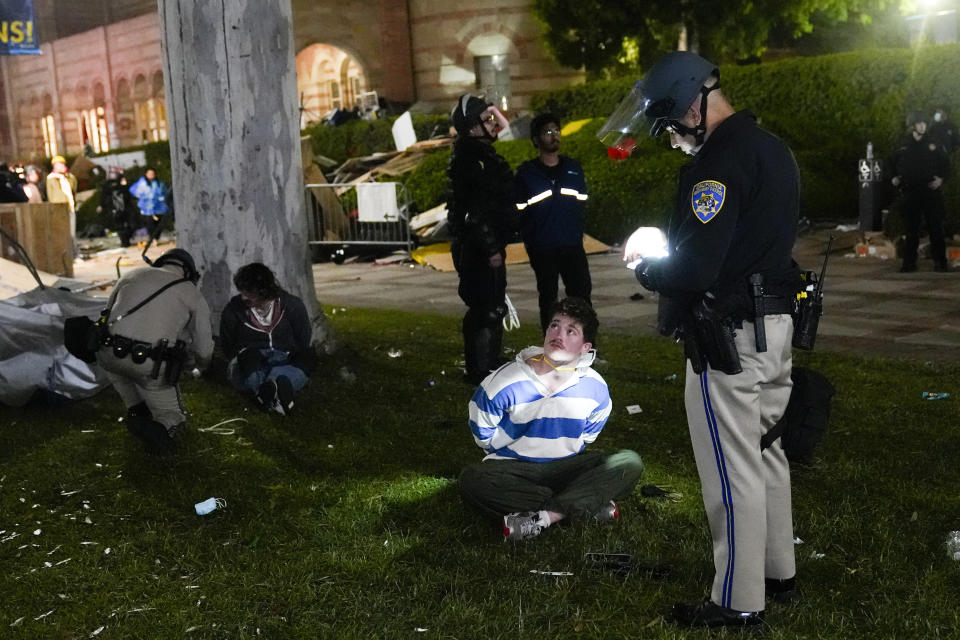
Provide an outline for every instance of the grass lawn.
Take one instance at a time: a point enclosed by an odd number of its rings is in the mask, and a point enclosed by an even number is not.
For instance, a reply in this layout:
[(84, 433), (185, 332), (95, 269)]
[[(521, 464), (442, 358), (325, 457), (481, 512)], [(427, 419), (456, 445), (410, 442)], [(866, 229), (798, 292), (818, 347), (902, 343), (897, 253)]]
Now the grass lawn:
[[(538, 539), (516, 545), (504, 543), (499, 528), (463, 507), (454, 481), (461, 467), (482, 457), (466, 426), (466, 405), (473, 390), (461, 382), (459, 320), (437, 316), (351, 309), (327, 310), (342, 345), (299, 397), (297, 414), (286, 419), (261, 413), (217, 379), (185, 380), (183, 388), (190, 424), (177, 457), (159, 460), (144, 453), (119, 420), (122, 406), (113, 390), (65, 408), (2, 408), (0, 439), (0, 638), (700, 638), (707, 634), (678, 631), (662, 620), (672, 602), (703, 598), (712, 576), (710, 543), (682, 406), (681, 350), (669, 340), (600, 334), (600, 371), (610, 385), (615, 411), (594, 448), (633, 448), (648, 466), (642, 483), (668, 484), (684, 496), (677, 503), (634, 496), (621, 502), (621, 522), (548, 528)], [(824, 371), (837, 386), (831, 429), (814, 468), (793, 473), (800, 602), (768, 607), (769, 638), (956, 638), (960, 627), (960, 564), (948, 558), (944, 544), (949, 531), (960, 529), (957, 367), (862, 359), (819, 352), (799, 355), (796, 362)], [(588, 565), (587, 552), (626, 552), (649, 567), (619, 576)], [(540, 340), (532, 324), (505, 336), (514, 351)], [(210, 497), (223, 498), (227, 507), (199, 517), (192, 505)], [(953, 398), (934, 401), (921, 400), (922, 391), (951, 391)], [(562, 577), (533, 574), (533, 570), (571, 572)]]

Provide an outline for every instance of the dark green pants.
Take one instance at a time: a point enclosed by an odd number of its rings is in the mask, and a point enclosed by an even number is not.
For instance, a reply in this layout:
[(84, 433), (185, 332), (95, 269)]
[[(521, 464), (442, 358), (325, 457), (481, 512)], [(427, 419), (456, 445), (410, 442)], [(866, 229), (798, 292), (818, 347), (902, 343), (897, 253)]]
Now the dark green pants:
[(546, 510), (558, 512), (571, 519), (591, 518), (613, 498), (629, 495), (643, 473), (643, 464), (639, 455), (630, 450), (622, 450), (612, 454), (587, 453), (548, 462), (535, 462), (516, 460), (491, 460), (466, 467), (461, 474), (459, 485), (465, 501), (485, 515), (497, 519), (514, 512)]

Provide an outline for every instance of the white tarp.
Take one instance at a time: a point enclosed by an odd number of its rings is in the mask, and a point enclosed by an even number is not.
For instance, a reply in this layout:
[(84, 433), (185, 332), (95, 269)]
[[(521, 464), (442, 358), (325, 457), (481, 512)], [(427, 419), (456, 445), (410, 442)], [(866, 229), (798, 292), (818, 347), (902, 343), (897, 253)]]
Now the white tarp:
[(109, 384), (105, 375), (96, 363), (88, 364), (70, 355), (63, 344), (63, 322), (65, 317), (84, 315), (96, 320), (104, 306), (105, 300), (52, 287), (37, 288), (0, 302), (0, 403), (12, 406), (21, 406), (27, 403), (37, 391), (45, 391), (70, 399), (80, 399), (92, 396)]

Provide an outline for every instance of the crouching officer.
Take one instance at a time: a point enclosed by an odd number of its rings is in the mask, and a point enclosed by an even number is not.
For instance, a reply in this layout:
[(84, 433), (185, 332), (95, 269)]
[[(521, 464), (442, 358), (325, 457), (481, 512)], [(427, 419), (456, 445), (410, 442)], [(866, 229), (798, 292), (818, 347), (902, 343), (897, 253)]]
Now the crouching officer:
[(508, 122), (496, 107), (475, 96), (466, 94), (460, 97), (450, 116), (458, 135), (447, 169), (448, 183), (448, 223), (452, 237), (451, 254), (460, 279), (458, 293), (468, 308), (462, 323), (466, 371), (465, 380), (474, 385), (479, 384), (491, 370), (499, 366), (503, 329), (502, 320), (506, 313), (505, 294), (506, 283), (505, 248), (516, 222), (516, 211), (513, 199), (513, 175), (507, 162), (491, 146), (501, 130), (508, 126)]
[(213, 349), (210, 308), (195, 285), (200, 277), (191, 254), (182, 249), (172, 249), (153, 262), (152, 267), (130, 271), (119, 280), (103, 313), (103, 334), (96, 358), (120, 396), (127, 410), (126, 424), (129, 430), (153, 452), (164, 452), (174, 449), (173, 435), (185, 422), (177, 380), (182, 369), (196, 367), (203, 369), (209, 365)]
[(672, 146), (694, 157), (680, 172), (678, 205), (668, 228), (668, 256), (643, 260), (635, 269), (642, 286), (660, 293), (658, 325), (663, 335), (683, 334), (687, 356), (685, 395), (686, 413), (712, 539), (716, 574), (709, 599), (696, 604), (674, 606), (671, 619), (678, 625), (700, 627), (749, 626), (763, 624), (765, 596), (784, 599), (793, 594), (795, 575), (789, 466), (779, 442), (761, 452), (760, 439), (784, 414), (791, 391), (792, 307), (800, 280), (790, 258), (798, 220), (799, 174), (792, 152), (782, 141), (757, 126), (751, 112), (735, 112), (720, 90), (719, 69), (691, 52), (674, 52), (659, 59), (598, 134), (609, 147), (622, 143), (620, 132), (647, 126), (654, 137), (668, 131)]

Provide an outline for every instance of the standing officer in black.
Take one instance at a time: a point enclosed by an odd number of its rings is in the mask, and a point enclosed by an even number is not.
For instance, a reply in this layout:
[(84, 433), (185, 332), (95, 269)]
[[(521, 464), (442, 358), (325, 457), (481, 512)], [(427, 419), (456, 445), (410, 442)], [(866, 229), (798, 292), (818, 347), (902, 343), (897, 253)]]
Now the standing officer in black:
[(735, 112), (720, 91), (719, 71), (713, 64), (690, 52), (674, 52), (659, 59), (602, 129), (599, 136), (607, 143), (644, 121), (654, 136), (669, 130), (672, 146), (694, 156), (680, 173), (677, 206), (668, 230), (668, 257), (643, 259), (635, 271), (643, 287), (660, 293), (659, 330), (666, 335), (682, 334), (687, 356), (685, 403), (688, 423), (713, 542), (715, 573), (710, 599), (694, 605), (675, 605), (672, 620), (683, 626), (748, 626), (762, 624), (766, 595), (782, 600), (793, 594), (796, 569), (793, 544), (790, 477), (787, 459), (779, 441), (761, 452), (760, 438), (783, 416), (791, 391), (792, 309), (800, 277), (790, 258), (798, 222), (799, 172), (791, 151), (782, 141), (757, 126), (751, 112)]
[(466, 94), (460, 97), (450, 116), (458, 135), (447, 169), (448, 183), (448, 224), (452, 236), (451, 251), (454, 264), (460, 278), (458, 293), (468, 308), (462, 323), (466, 371), (465, 380), (474, 385), (479, 384), (491, 370), (499, 366), (503, 329), (502, 320), (506, 313), (505, 294), (506, 285), (505, 248), (513, 227), (516, 209), (513, 200), (513, 176), (508, 164), (491, 146), (500, 131), (509, 124), (496, 107), (475, 96)]
[(935, 271), (947, 272), (946, 251), (944, 229), (944, 204), (941, 186), (950, 169), (947, 153), (937, 139), (927, 135), (927, 117), (921, 112), (913, 112), (907, 116), (908, 133), (894, 157), (892, 183), (900, 189), (903, 195), (902, 212), (905, 228), (905, 239), (901, 272), (916, 272), (921, 217), (925, 219), (930, 239), (930, 246)]

